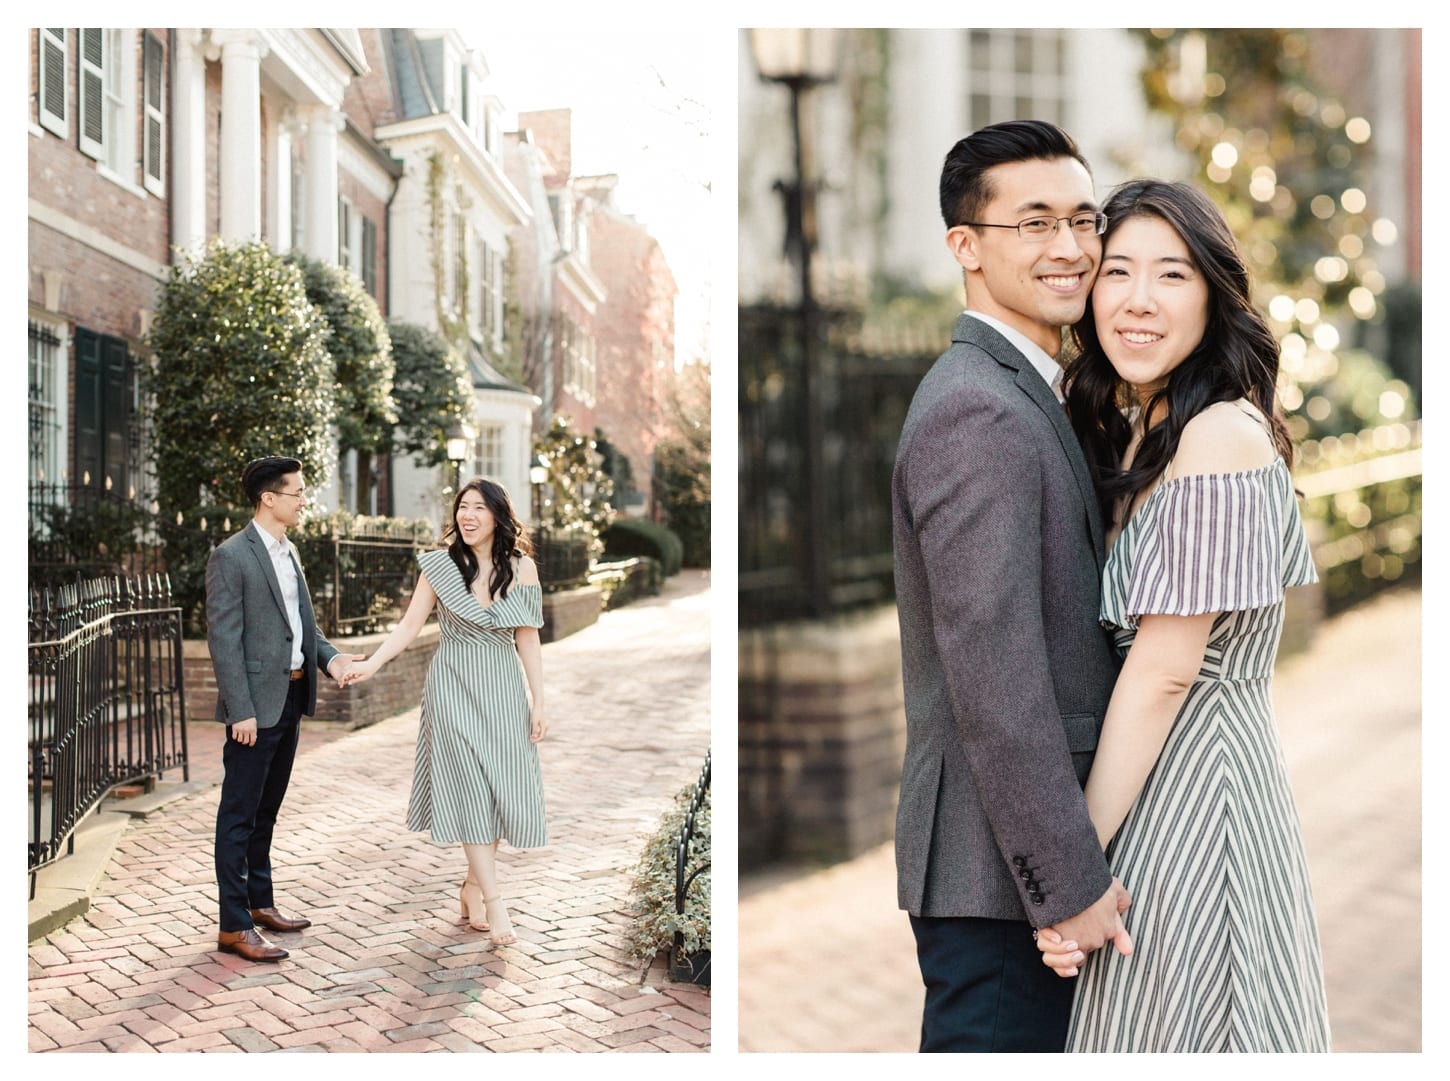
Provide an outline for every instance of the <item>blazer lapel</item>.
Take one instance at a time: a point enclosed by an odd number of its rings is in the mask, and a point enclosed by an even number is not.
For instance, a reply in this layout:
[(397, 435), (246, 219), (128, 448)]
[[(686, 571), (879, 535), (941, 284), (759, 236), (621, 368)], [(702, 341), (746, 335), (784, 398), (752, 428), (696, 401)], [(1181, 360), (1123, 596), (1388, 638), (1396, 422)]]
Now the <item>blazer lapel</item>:
[(1099, 570), (1103, 568), (1105, 552), (1104, 535), (1095, 492), (1082, 451), (1063, 406), (1040, 375), (1021, 352), (991, 326), (968, 315), (961, 315), (958, 320), (953, 339), (975, 345), (991, 354), (998, 363), (1016, 372), (1015, 383), (1051, 423), (1074, 475), (1088, 519), (1095, 557)]
[(248, 525), (248, 540), (252, 546), (253, 553), (257, 560), (284, 621), (288, 621), (287, 611), (278, 579), (267, 547), (253, 527)]

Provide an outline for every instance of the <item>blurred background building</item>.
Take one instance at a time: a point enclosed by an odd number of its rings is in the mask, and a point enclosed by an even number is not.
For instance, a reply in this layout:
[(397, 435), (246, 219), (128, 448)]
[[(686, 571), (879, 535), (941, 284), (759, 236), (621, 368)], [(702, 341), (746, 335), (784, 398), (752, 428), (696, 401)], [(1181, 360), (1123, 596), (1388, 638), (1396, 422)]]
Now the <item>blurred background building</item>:
[(1272, 30), (774, 30), (739, 33), (740, 855), (743, 872), (782, 860), (843, 860), (890, 840), (904, 740), (899, 647), (892, 591), (889, 486), (895, 443), (916, 382), (945, 347), (963, 300), (959, 271), (945, 249), (936, 193), (941, 161), (956, 139), (985, 124), (1027, 116), (1055, 121), (1074, 135), (1091, 162), (1101, 198), (1119, 181), (1149, 174), (1200, 183), (1222, 207), (1250, 262), (1257, 296), (1283, 346), (1279, 394), (1301, 452), (1297, 472), (1322, 584), (1311, 596), (1296, 598), (1284, 649), (1303, 647), (1319, 620), (1389, 586), (1418, 580), (1420, 551), (1420, 31), (1412, 29)]

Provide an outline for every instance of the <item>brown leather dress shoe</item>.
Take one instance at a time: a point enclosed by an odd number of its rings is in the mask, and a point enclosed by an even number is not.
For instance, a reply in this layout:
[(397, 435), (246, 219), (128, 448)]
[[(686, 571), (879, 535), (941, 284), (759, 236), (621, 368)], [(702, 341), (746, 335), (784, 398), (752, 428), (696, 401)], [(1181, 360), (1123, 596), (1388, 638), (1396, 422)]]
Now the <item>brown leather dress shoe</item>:
[(289, 956), (288, 951), (272, 944), (253, 928), (244, 931), (232, 932), (218, 932), (218, 947), (221, 951), (234, 953), (250, 961), (279, 961)]
[(288, 917), (283, 915), (274, 907), (251, 909), (250, 914), (255, 924), (260, 925), (276, 932), (286, 932), (299, 931), (311, 926), (311, 920), (304, 917)]

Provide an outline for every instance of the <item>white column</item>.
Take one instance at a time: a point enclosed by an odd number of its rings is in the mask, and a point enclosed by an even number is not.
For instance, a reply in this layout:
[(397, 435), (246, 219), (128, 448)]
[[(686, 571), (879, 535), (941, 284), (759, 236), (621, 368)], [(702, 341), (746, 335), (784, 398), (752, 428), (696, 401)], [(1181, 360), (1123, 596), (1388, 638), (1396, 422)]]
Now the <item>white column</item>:
[(220, 47), (223, 67), (220, 166), (220, 234), (226, 241), (237, 242), (261, 238), (261, 147), (260, 62), (266, 48), (250, 30), (214, 30), (211, 37)]
[(327, 106), (316, 106), (307, 111), (307, 152), (305, 166), (304, 185), (307, 208), (304, 243), (307, 255), (336, 265), (338, 254), (337, 224), (338, 220), (338, 134), (344, 127), (342, 112)]
[(205, 62), (202, 30), (183, 27), (175, 31), (170, 125), (172, 244), (186, 252), (199, 248), (206, 240), (206, 218)]
[(291, 249), (294, 211), (292, 203), (293, 139), (298, 127), (294, 113), (288, 108), (276, 126), (275, 140), (270, 157), (272, 173), (269, 179), (269, 204), (272, 209), (269, 242), (274, 252), (284, 253)]

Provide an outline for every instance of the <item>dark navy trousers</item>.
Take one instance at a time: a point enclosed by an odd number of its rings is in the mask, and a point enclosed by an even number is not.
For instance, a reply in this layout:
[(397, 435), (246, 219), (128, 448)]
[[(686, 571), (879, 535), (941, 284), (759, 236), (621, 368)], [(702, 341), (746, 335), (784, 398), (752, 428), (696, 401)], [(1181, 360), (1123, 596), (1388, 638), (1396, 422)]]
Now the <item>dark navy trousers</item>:
[(224, 776), (217, 814), (214, 850), (220, 909), (219, 929), (223, 932), (243, 931), (254, 927), (249, 910), (274, 906), (270, 850), (275, 823), (289, 782), (298, 742), (301, 716), (306, 702), (306, 679), (292, 680), (279, 723), (269, 728), (258, 728), (256, 744), (247, 747), (233, 740), (228, 726), (223, 754)]
[(926, 991), (920, 1052), (1062, 1052), (1065, 1044), (1075, 980), (1060, 977), (1043, 963), (1027, 922), (981, 918), (910, 917), (917, 942), (917, 955)]

